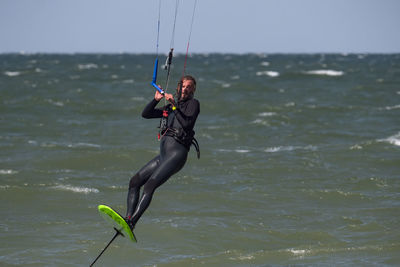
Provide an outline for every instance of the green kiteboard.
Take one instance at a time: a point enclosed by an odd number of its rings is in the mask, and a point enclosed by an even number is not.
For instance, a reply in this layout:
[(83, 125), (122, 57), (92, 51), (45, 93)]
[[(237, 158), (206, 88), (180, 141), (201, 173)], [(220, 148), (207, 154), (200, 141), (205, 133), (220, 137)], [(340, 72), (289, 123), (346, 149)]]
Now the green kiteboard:
[(128, 238), (133, 242), (137, 242), (136, 238), (129, 226), (121, 215), (119, 214), (110, 207), (105, 205), (98, 205), (98, 210), (101, 216), (109, 223), (114, 227), (114, 229), (122, 235), (127, 237)]

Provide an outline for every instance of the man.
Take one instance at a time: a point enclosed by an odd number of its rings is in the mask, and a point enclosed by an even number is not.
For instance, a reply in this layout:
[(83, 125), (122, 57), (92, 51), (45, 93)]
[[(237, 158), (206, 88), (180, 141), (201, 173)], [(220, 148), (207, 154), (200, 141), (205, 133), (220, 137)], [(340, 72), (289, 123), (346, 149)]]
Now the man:
[[(144, 109), (141, 116), (147, 119), (156, 118), (161, 118), (160, 127), (160, 154), (150, 161), (135, 174), (130, 180), (127, 201), (127, 208), (126, 219), (129, 226), (133, 229), (140, 218), (150, 204), (155, 190), (164, 183), (174, 174), (181, 170), (186, 161), (191, 144), (195, 145), (199, 157), (198, 143), (194, 138), (194, 133), (193, 129), (200, 110), (200, 102), (193, 97), (196, 89), (196, 80), (191, 76), (187, 75), (182, 78), (177, 88), (177, 94), (178, 102), (176, 103), (172, 94), (162, 94), (156, 90), (154, 98)], [(155, 107), (163, 97), (170, 103), (161, 109)], [(140, 197), (140, 190), (143, 186), (142, 194)]]

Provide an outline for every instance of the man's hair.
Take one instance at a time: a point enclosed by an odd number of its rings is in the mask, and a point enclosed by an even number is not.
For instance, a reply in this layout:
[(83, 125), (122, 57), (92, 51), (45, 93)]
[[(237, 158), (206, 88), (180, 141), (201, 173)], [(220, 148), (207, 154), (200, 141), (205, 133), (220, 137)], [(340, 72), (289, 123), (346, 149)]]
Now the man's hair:
[(185, 75), (185, 76), (181, 78), (180, 83), (180, 85), (181, 83), (182, 85), (184, 80), (189, 80), (193, 82), (194, 88), (195, 90), (196, 88), (196, 81), (194, 77), (190, 75)]

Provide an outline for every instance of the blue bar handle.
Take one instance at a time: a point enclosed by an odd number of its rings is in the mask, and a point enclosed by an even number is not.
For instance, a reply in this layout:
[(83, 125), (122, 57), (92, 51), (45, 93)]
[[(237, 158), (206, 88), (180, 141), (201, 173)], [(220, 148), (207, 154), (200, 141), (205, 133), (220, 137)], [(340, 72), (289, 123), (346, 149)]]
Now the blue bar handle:
[(162, 94), (165, 94), (164, 90), (161, 89), (156, 83), (157, 78), (158, 64), (158, 57), (155, 62), (153, 74), (153, 78), (151, 84), (154, 87)]

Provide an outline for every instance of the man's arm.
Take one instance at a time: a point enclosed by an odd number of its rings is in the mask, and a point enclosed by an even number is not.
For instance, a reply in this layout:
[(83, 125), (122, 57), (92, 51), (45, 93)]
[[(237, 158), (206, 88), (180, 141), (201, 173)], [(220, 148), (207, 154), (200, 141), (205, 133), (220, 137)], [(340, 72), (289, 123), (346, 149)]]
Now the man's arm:
[(155, 108), (159, 102), (155, 99), (152, 100), (152, 101), (148, 103), (142, 112), (142, 117), (147, 119), (156, 118), (161, 118), (162, 116), (162, 111), (161, 109), (157, 109)]
[(163, 110), (161, 109), (157, 109), (155, 108), (161, 99), (165, 97), (167, 101), (172, 102), (170, 103), (174, 104), (173, 96), (174, 95), (165, 93), (166, 94), (162, 94), (158, 91), (156, 91), (155, 94), (154, 98), (151, 102), (147, 104), (142, 113), (142, 117), (147, 119), (156, 118), (161, 118), (163, 115)]

